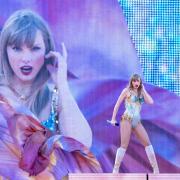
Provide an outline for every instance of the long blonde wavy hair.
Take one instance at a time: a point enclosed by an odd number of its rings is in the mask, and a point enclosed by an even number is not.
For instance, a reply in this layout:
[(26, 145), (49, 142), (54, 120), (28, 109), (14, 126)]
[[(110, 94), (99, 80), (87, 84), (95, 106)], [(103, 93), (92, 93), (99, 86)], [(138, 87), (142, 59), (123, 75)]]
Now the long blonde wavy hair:
[(140, 97), (142, 93), (142, 81), (141, 76), (137, 74), (133, 74), (130, 79), (129, 81), (128, 88), (129, 90), (133, 90), (133, 86), (132, 82), (136, 80), (139, 80), (140, 81), (140, 85), (137, 90), (138, 92), (138, 97)]
[[(25, 43), (28, 47), (32, 47), (35, 39), (35, 36), (38, 29), (42, 34), (45, 45), (46, 50), (45, 54), (52, 50), (52, 52), (55, 48), (55, 47), (51, 32), (47, 24), (39, 15), (32, 11), (25, 9), (24, 10), (20, 10), (13, 13), (8, 19), (5, 23), (1, 32), (0, 39), (0, 66), (1, 82), (3, 82), (3, 84), (9, 84), (11, 79), (14, 74), (13, 70), (10, 66), (7, 54), (7, 46), (10, 45), (14, 45), (18, 47)], [(50, 75), (46, 67), (46, 63), (44, 63), (44, 64), (34, 81), (32, 85), (35, 87), (36, 91), (36, 96), (33, 96), (33, 100), (31, 97), (31, 102), (29, 102), (30, 109), (37, 115), (41, 112), (42, 108), (45, 106), (49, 99), (49, 92), (47, 87), (46, 86), (46, 82), (50, 79)]]

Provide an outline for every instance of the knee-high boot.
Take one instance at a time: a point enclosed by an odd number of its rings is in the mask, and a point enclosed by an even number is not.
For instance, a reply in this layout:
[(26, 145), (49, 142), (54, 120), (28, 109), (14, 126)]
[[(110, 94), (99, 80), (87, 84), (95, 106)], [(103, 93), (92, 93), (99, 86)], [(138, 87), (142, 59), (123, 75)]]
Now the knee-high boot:
[(126, 151), (127, 150), (121, 147), (117, 149), (115, 161), (113, 169), (113, 173), (118, 173), (119, 172), (119, 168), (121, 163)]
[(150, 146), (146, 146), (145, 149), (147, 156), (153, 169), (153, 173), (156, 173), (154, 174), (159, 173), (159, 169), (155, 155), (154, 149), (153, 149), (152, 145), (148, 145)]

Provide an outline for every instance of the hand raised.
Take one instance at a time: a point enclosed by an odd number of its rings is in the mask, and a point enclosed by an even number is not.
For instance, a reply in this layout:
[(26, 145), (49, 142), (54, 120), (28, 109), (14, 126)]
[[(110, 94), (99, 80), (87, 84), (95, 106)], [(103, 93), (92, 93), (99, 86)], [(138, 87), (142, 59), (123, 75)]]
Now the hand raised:
[(51, 51), (46, 55), (45, 56), (46, 59), (51, 58), (53, 59), (53, 63), (51, 64), (47, 64), (47, 68), (50, 73), (53, 80), (57, 85), (59, 84), (63, 81), (67, 81), (67, 51), (65, 46), (64, 43), (61, 44), (62, 48), (62, 53), (55, 51)]

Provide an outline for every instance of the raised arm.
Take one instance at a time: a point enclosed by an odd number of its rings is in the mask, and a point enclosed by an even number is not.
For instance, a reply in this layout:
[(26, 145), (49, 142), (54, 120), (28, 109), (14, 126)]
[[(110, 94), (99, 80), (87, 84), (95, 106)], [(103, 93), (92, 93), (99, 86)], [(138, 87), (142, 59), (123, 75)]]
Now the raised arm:
[(46, 56), (46, 58), (53, 57), (54, 57), (55, 60), (54, 65), (47, 65), (47, 68), (51, 74), (53, 80), (55, 81), (58, 88), (59, 96), (59, 105), (60, 109), (59, 122), (59, 126), (61, 134), (66, 136), (71, 137), (77, 140), (88, 147), (90, 147), (92, 143), (92, 132), (90, 127), (87, 121), (80, 110), (75, 100), (70, 91), (69, 86), (67, 80), (67, 61), (66, 63), (67, 57), (67, 53), (64, 44), (62, 44), (62, 55), (58, 52), (50, 51)]
[(154, 102), (152, 98), (148, 92), (146, 90), (143, 84), (142, 87), (142, 94), (146, 103), (149, 104), (153, 104)]
[(123, 90), (118, 98), (118, 99), (114, 107), (113, 113), (112, 116), (112, 120), (110, 121), (115, 122), (116, 122), (116, 116), (119, 108), (122, 102), (126, 96), (128, 91), (128, 89), (126, 88), (124, 89)]
[(59, 119), (60, 117), (59, 123), (60, 131), (61, 131), (63, 135), (71, 137), (79, 141), (88, 147), (90, 147), (92, 142), (92, 133), (89, 125), (87, 121), (80, 110), (74, 98), (71, 93), (69, 88), (67, 84), (63, 84), (63, 85), (64, 86), (60, 87), (59, 94), (60, 105), (61, 109)]

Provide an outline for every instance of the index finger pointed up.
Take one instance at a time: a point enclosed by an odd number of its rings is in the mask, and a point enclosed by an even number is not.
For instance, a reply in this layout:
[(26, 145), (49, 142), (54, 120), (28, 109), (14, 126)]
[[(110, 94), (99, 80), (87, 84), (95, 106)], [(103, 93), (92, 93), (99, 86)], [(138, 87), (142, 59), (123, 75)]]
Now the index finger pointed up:
[(62, 55), (67, 62), (67, 50), (65, 46), (64, 42), (61, 43), (62, 49)]

